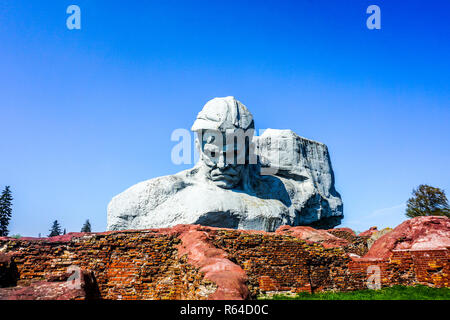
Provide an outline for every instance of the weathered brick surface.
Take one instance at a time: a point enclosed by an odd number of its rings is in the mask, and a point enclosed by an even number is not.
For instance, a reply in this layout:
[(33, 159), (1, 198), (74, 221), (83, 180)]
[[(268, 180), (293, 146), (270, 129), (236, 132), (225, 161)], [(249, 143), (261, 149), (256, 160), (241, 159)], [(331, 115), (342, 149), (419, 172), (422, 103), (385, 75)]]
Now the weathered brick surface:
[(351, 260), (342, 248), (333, 248), (325, 249), (321, 244), (310, 244), (294, 237), (271, 234), (261, 234), (230, 230), (219, 230), (214, 233), (214, 243), (228, 252), (231, 258), (243, 267), (249, 277), (248, 286), (254, 296), (270, 291), (293, 291), (291, 292), (330, 290), (351, 290), (355, 288), (355, 281), (348, 272), (348, 264)]
[(356, 236), (354, 232), (350, 229), (346, 228), (337, 228), (335, 229), (331, 229), (327, 230), (327, 232), (339, 238), (347, 240), (350, 243), (342, 248), (348, 253), (353, 253), (361, 256), (365, 255), (368, 251), (368, 240), (371, 236)]
[(438, 287), (450, 287), (450, 259), (449, 250), (442, 250), (418, 250), (410, 251), (412, 262), (413, 260), (415, 274), (418, 282)]
[[(213, 297), (218, 288), (226, 293), (228, 285), (234, 285), (235, 292), (243, 298), (247, 297), (246, 292), (232, 281), (222, 281), (221, 276), (233, 278), (233, 272), (245, 272), (247, 277), (240, 276), (235, 279), (243, 279), (251, 297), (270, 292), (315, 292), (325, 290), (343, 291), (367, 288), (367, 267), (375, 265), (381, 268), (381, 286), (389, 286), (397, 284), (410, 285), (419, 283), (438, 287), (449, 286), (449, 249), (419, 251), (403, 250), (394, 251), (388, 259), (351, 258), (343, 247), (325, 248), (317, 243), (309, 243), (292, 236), (272, 233), (192, 226), (182, 226), (168, 229), (114, 232), (95, 234), (80, 234), (70, 239), (26, 240), (0, 239), (0, 248), (3, 254), (13, 255), (13, 261), (18, 274), (18, 284), (23, 286), (36, 281), (48, 280), (65, 274), (69, 266), (75, 265), (94, 275), (101, 298), (106, 299), (204, 299)], [(6, 263), (0, 261), (0, 270), (6, 270)], [(193, 232), (195, 237), (187, 237), (186, 232)], [(197, 247), (195, 238), (204, 243)], [(200, 233), (205, 236), (196, 237)]]
[(90, 235), (64, 242), (26, 241), (15, 240), (3, 241), (2, 246), (6, 245), (7, 250), (14, 253), (14, 260), (20, 275), (19, 284), (23, 285), (38, 280), (45, 280), (52, 276), (66, 273), (68, 267), (74, 265), (94, 273), (102, 299), (205, 299), (209, 293), (207, 288), (214, 287), (212, 283), (203, 280), (203, 275), (190, 265), (185, 262), (186, 257), (177, 258), (177, 246), (180, 240), (174, 235), (148, 231), (140, 232), (126, 232), (106, 234)]
[(346, 228), (334, 228), (336, 229), (331, 229), (325, 230), (329, 233), (335, 236), (346, 240), (350, 242), (353, 242), (357, 237), (354, 232), (350, 229)]
[(344, 247), (343, 246), (344, 250), (348, 253), (353, 253), (360, 256), (364, 256), (368, 251), (369, 250), (368, 245), (368, 239), (371, 237), (365, 236), (357, 236), (352, 239), (351, 243)]
[(381, 282), (382, 286), (422, 284), (437, 287), (450, 287), (450, 278), (449, 261), (450, 257), (448, 248), (439, 250), (394, 250), (389, 259), (377, 259), (367, 258), (355, 259), (349, 265), (350, 272), (354, 275), (358, 274), (362, 277), (367, 274), (367, 268), (372, 265), (376, 265), (380, 267), (381, 271)]

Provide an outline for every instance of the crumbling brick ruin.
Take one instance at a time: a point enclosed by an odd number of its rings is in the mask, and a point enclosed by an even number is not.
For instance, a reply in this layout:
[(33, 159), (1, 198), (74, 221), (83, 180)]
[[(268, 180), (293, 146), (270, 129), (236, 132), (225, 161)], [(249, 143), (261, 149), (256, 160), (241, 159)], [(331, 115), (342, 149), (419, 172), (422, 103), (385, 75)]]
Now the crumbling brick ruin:
[[(349, 243), (343, 247), (304, 240), (289, 234), (214, 228), (194, 225), (180, 225), (173, 228), (108, 232), (102, 233), (72, 233), (64, 236), (42, 239), (21, 239), (1, 238), (0, 243), (0, 299), (230, 299), (251, 299), (263, 294), (278, 292), (315, 292), (331, 290), (346, 291), (367, 288), (368, 266), (379, 266), (381, 286), (425, 284), (436, 287), (449, 287), (449, 248), (414, 250), (393, 250), (386, 258), (358, 257), (352, 253), (352, 244), (361, 240), (357, 236), (341, 232), (340, 236)], [(80, 268), (80, 286), (70, 292), (70, 266)]]

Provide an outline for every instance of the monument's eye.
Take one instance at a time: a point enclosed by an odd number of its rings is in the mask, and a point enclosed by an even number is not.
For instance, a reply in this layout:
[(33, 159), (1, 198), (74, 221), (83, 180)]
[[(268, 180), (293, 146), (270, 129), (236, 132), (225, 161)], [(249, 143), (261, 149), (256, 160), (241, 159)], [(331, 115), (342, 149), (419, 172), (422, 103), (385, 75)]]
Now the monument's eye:
[(208, 156), (212, 158), (214, 158), (219, 155), (219, 151), (220, 151), (216, 145), (212, 144), (205, 144), (204, 151), (204, 153)]

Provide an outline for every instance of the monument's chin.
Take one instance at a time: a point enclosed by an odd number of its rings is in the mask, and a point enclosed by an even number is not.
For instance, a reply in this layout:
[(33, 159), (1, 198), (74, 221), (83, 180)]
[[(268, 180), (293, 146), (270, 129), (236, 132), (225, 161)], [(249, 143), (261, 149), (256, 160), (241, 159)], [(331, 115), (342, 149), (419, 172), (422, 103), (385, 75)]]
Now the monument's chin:
[(230, 184), (224, 181), (215, 181), (214, 184), (218, 187), (224, 189), (232, 189), (236, 186), (234, 184)]

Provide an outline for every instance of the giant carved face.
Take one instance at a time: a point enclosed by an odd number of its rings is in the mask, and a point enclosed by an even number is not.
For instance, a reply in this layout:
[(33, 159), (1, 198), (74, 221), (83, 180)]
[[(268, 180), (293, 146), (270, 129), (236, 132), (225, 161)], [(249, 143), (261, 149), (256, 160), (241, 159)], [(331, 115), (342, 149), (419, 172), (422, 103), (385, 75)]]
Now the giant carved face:
[(201, 148), (201, 155), (200, 159), (209, 169), (207, 177), (219, 187), (227, 189), (235, 188), (241, 181), (246, 163), (246, 152), (248, 144), (248, 140), (235, 138), (235, 136), (218, 131), (204, 130), (199, 135), (199, 140)]

